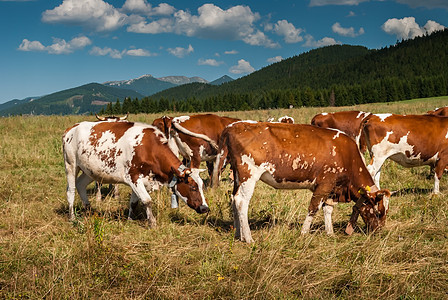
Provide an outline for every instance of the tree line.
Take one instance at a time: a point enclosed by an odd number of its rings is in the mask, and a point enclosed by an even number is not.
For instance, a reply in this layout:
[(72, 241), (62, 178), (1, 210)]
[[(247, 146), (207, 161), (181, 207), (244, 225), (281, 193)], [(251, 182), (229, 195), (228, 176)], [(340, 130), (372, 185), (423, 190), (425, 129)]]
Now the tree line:
[(345, 85), (341, 84), (335, 84), (325, 89), (314, 89), (309, 87), (290, 89), (274, 89), (257, 93), (230, 93), (203, 98), (190, 97), (185, 100), (170, 99), (164, 98), (145, 97), (141, 99), (126, 97), (122, 103), (118, 98), (115, 104), (111, 102), (99, 112), (105, 115), (116, 115), (129, 113), (133, 114), (140, 113), (159, 113), (168, 111), (179, 112), (191, 112), (242, 111), (247, 110), (289, 108), (293, 107), (334, 106), (346, 106), (359, 104), (383, 102), (390, 102), (410, 99), (432, 97), (448, 95), (448, 78), (443, 75), (428, 77), (417, 77), (409, 79), (395, 77), (369, 81), (362, 84)]

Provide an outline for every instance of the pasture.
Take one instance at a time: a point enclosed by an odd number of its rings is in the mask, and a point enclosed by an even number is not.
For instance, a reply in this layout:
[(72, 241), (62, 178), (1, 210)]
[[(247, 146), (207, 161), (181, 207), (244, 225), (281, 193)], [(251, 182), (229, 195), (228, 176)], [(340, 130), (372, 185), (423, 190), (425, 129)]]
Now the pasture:
[[(351, 237), (344, 234), (353, 204), (338, 204), (333, 211), (334, 235), (329, 237), (325, 232), (322, 211), (317, 214), (310, 234), (302, 236), (300, 232), (312, 192), (304, 190), (276, 190), (259, 181), (249, 207), (249, 219), (255, 244), (247, 244), (234, 240), (233, 222), (229, 196), (232, 186), (226, 174), (218, 189), (206, 189), (205, 193), (211, 212), (201, 216), (181, 203), (179, 209), (170, 209), (170, 195), (166, 188), (152, 194), (158, 227), (149, 230), (143, 215), (132, 221), (127, 220), (130, 191), (128, 187), (120, 185), (120, 199), (116, 200), (108, 194), (101, 202), (95, 201), (93, 186), (90, 195), (92, 212), (83, 211), (80, 199), (76, 194), (76, 221), (69, 223), (65, 175), (60, 138), (67, 127), (84, 120), (95, 120), (95, 116), (35, 116), (0, 118), (0, 269), (0, 298), (5, 299), (257, 299), (376, 299), (447, 299), (448, 292), (448, 175), (440, 181), (441, 196), (432, 196), (433, 179), (427, 179), (429, 167), (406, 169), (391, 162), (384, 163), (381, 186), (398, 192), (392, 198), (385, 228), (373, 234), (366, 234), (364, 224), (360, 218), (355, 232)], [(448, 96), (395, 103), (374, 104), (334, 108), (303, 108), (283, 110), (228, 112), (218, 114), (246, 119), (265, 120), (269, 117), (292, 116), (297, 123), (308, 123), (315, 114), (323, 111), (358, 110), (407, 114), (418, 114), (448, 104)], [(161, 115), (130, 115), (129, 120), (149, 123)]]

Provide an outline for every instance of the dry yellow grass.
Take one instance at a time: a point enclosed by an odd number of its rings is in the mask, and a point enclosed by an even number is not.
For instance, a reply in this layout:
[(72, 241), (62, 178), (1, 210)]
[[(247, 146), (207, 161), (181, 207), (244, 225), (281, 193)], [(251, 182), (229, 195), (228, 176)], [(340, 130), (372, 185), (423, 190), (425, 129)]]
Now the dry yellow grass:
[[(116, 299), (319, 299), (347, 298), (352, 299), (446, 299), (448, 295), (448, 181), (445, 176), (440, 183), (442, 196), (432, 197), (430, 193), (433, 182), (427, 179), (428, 168), (405, 169), (393, 163), (387, 163), (383, 170), (384, 186), (401, 192), (393, 197), (386, 227), (379, 232), (369, 235), (362, 232), (364, 225), (359, 221), (360, 229), (350, 238), (342, 232), (351, 212), (351, 204), (338, 205), (334, 211), (335, 236), (327, 236), (324, 230), (322, 213), (315, 218), (310, 235), (300, 236), (300, 229), (311, 194), (304, 190), (289, 191), (275, 190), (262, 183), (258, 184), (250, 205), (249, 217), (255, 243), (250, 245), (234, 240), (228, 193), (232, 186), (225, 180), (218, 189), (205, 191), (212, 211), (207, 216), (199, 215), (182, 204), (179, 210), (169, 208), (169, 195), (166, 189), (153, 194), (154, 208), (158, 221), (158, 228), (148, 229), (143, 219), (131, 221), (126, 220), (130, 189), (122, 187), (120, 201), (109, 197), (98, 203), (91, 194), (92, 214), (85, 213), (77, 196), (77, 221), (72, 223), (68, 221), (68, 207), (65, 197), (65, 177), (60, 139), (64, 130), (76, 122), (95, 118), (82, 116), (2, 117), (0, 123), (0, 273), (0, 299), (83, 299), (87, 298)], [(448, 104), (448, 96), (430, 99), (340, 108), (307, 108), (263, 111), (227, 112), (222, 114), (246, 119), (265, 120), (269, 117), (292, 116), (298, 123), (308, 123), (317, 112), (353, 109), (377, 112), (420, 113)], [(129, 119), (149, 123), (159, 115), (136, 115)]]

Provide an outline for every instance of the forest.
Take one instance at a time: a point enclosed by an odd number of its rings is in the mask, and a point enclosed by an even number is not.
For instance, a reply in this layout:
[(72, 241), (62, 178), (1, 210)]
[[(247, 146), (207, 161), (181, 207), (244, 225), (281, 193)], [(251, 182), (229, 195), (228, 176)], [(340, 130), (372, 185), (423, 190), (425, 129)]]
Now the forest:
[(398, 41), (395, 45), (377, 50), (370, 50), (360, 46), (340, 45), (330, 46), (312, 50), (308, 52), (271, 65), (237, 80), (217, 86), (199, 83), (189, 84), (169, 89), (149, 97), (120, 100), (109, 104), (99, 113), (110, 114), (137, 113), (157, 113), (167, 111), (192, 112), (234, 111), (260, 109), (271, 109), (297, 107), (332, 106), (343, 106), (370, 103), (387, 102), (417, 98), (435, 97), (448, 94), (448, 29), (410, 40)]

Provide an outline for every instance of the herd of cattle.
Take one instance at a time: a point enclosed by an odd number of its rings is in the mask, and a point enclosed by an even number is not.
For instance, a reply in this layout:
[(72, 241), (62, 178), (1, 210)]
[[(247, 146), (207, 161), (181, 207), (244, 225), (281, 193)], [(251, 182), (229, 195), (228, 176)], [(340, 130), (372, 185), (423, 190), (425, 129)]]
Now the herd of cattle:
[[(439, 181), (448, 163), (448, 117), (448, 108), (444, 107), (421, 115), (374, 114), (357, 111), (347, 111), (317, 114), (311, 121), (311, 125), (295, 124), (293, 118), (285, 116), (277, 121), (258, 122), (208, 114), (174, 117), (164, 116), (155, 120), (152, 125), (129, 121), (125, 118), (111, 117), (99, 118), (98, 122), (81, 122), (67, 129), (63, 136), (63, 150), (67, 180), (67, 195), (70, 219), (74, 219), (74, 201), (76, 188), (85, 207), (90, 206), (85, 188), (93, 181), (100, 183), (125, 183), (133, 190), (130, 199), (129, 218), (132, 218), (138, 199), (144, 204), (150, 226), (156, 226), (156, 220), (152, 212), (150, 192), (166, 185), (172, 190), (172, 199), (180, 199), (199, 213), (207, 213), (209, 209), (203, 192), (204, 184), (199, 174), (201, 162), (206, 161), (212, 187), (218, 185), (221, 173), (226, 164), (230, 164), (233, 174), (232, 204), (236, 237), (249, 243), (253, 241), (248, 222), (248, 207), (258, 179), (277, 189), (309, 189), (313, 192), (301, 233), (308, 233), (314, 216), (321, 207), (324, 213), (325, 229), (328, 234), (333, 233), (331, 217), (334, 205), (338, 202), (355, 202), (346, 230), (351, 235), (360, 214), (370, 232), (384, 226), (389, 206), (391, 191), (380, 188), (380, 174), (383, 163), (388, 158), (406, 167), (429, 165), (434, 176), (434, 193), (439, 193)], [(363, 155), (368, 150), (370, 154), (371, 161), (366, 165)]]

